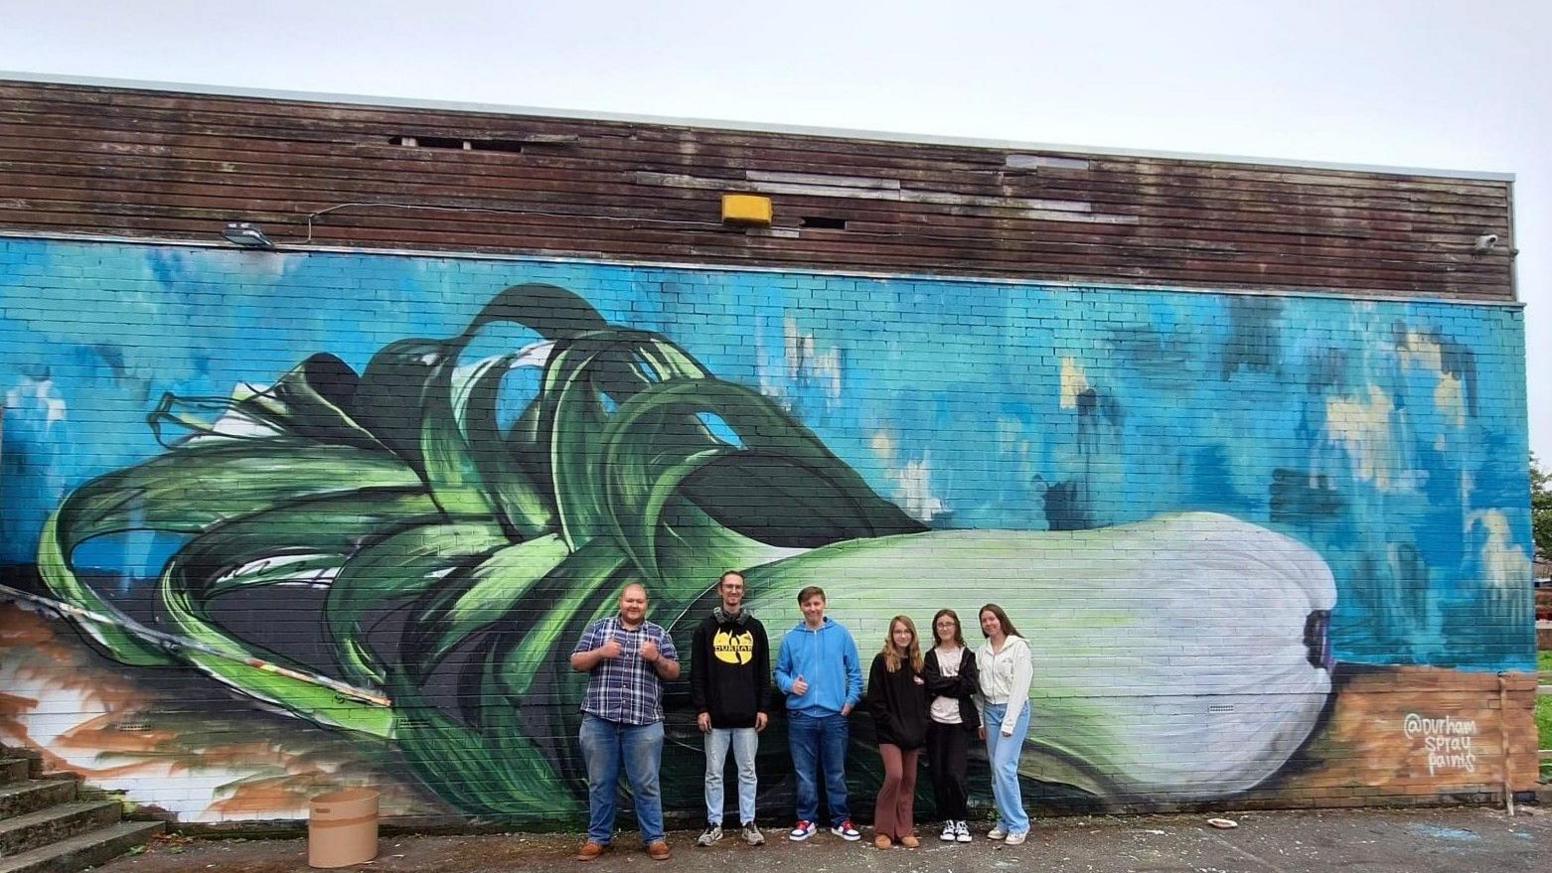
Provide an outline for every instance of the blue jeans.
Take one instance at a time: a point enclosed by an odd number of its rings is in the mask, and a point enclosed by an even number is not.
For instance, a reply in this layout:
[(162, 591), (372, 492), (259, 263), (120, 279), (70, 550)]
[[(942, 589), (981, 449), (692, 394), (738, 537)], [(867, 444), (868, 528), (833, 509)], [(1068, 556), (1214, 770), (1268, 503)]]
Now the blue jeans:
[(1024, 742), (1029, 730), (1030, 705), (1025, 701), (1011, 737), (1001, 735), (1001, 727), (1008, 706), (988, 704), (984, 709), (983, 720), (986, 731), (986, 747), (992, 774), (993, 795), (1000, 827), (1010, 833), (1026, 833), (1030, 828), (1030, 820), (1022, 804), (1018, 769)]
[(649, 844), (665, 838), (659, 779), (660, 760), (664, 736), (662, 722), (640, 725), (631, 725), (602, 719), (590, 714), (584, 714), (579, 737), (588, 775), (590, 812), (587, 839), (605, 846), (612, 841), (622, 764), (633, 797), (636, 816), (644, 843)]
[(713, 728), (704, 738), (706, 763), (705, 778), (705, 798), (708, 824), (721, 826), (724, 814), (724, 773), (727, 755), (730, 745), (734, 753), (738, 779), (738, 797), (740, 825), (755, 822), (755, 808), (757, 789), (756, 760), (758, 741), (756, 729), (750, 728), (723, 729)]
[(848, 719), (838, 713), (817, 717), (791, 710), (788, 731), (790, 749), (797, 778), (797, 816), (799, 820), (817, 822), (818, 808), (818, 770), (823, 766), (826, 796), (832, 825), (837, 826), (850, 819), (845, 774), (845, 757), (849, 736)]

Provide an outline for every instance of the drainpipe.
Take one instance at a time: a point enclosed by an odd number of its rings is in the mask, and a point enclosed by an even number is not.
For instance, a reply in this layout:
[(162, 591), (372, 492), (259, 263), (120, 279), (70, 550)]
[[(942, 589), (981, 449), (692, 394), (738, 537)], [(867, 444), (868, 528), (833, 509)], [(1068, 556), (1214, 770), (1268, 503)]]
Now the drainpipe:
[(1511, 816), (1515, 816), (1515, 806), (1511, 787), (1510, 746), (1508, 730), (1507, 679), (1505, 672), (1500, 671), (1497, 675), (1498, 680), (1500, 711), (1500, 732), (1504, 798), (1507, 814)]

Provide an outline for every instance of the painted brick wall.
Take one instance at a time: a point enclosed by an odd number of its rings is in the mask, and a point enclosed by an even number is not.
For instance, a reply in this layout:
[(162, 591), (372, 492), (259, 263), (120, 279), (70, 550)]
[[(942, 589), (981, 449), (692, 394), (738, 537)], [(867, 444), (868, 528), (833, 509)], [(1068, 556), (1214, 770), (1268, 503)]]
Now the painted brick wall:
[[(1038, 809), (1353, 804), (1483, 796), (1536, 779), (1522, 313), (1511, 307), (513, 260), (325, 253), (285, 254), (0, 238), (0, 386), (5, 392), (0, 548), (7, 585), (116, 619), (113, 625), (9, 606), (0, 627), (0, 736), (187, 822), (302, 817), (308, 796), (338, 785), (377, 785), (390, 812), (575, 823), (585, 805), (574, 738), (580, 681), (563, 662), (585, 621), (610, 612), (621, 584), (639, 579), (654, 593), (653, 615), (685, 643), (720, 569), (747, 567), (755, 611), (777, 635), (800, 618), (792, 595), (818, 582), (866, 654), (879, 648), (890, 616), (1003, 603), (1036, 650), (1033, 732), (1022, 767)], [(670, 689), (666, 799), (679, 812), (699, 807), (701, 758), (684, 687)], [(762, 741), (762, 803), (784, 816), (792, 794), (781, 719)], [(865, 795), (878, 777), (866, 719), (858, 718), (851, 776)], [(363, 693), (286, 678), (242, 663), (254, 657), (317, 674)], [(202, 646), (172, 651), (135, 630), (148, 627)]]

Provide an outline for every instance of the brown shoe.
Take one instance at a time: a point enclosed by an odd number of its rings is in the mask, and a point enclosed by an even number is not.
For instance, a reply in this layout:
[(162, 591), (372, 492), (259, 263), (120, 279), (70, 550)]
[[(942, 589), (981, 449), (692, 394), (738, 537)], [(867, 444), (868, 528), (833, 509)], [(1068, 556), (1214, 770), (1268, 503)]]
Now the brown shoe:
[(919, 839), (913, 835), (906, 835), (899, 838), (899, 842), (902, 847), (913, 849), (919, 846)]
[(601, 844), (591, 841), (586, 841), (575, 856), (578, 861), (591, 861), (596, 859), (606, 852), (612, 847), (608, 844)]
[(875, 847), (879, 849), (890, 849), (892, 846), (892, 841), (889, 836), (880, 834), (875, 837), (874, 842)]
[(671, 853), (668, 844), (664, 841), (660, 840), (649, 844), (646, 848), (647, 854), (654, 860), (660, 861), (669, 859)]

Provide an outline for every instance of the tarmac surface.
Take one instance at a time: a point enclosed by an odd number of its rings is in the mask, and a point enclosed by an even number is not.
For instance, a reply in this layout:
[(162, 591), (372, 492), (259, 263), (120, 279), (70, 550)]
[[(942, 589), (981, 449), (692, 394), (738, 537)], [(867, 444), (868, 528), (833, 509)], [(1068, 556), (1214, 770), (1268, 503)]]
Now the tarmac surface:
[[(852, 873), (941, 873), (1040, 870), (1091, 873), (1310, 873), (1337, 870), (1348, 873), (1444, 873), (1552, 871), (1552, 810), (1523, 806), (1513, 819), (1500, 810), (1474, 808), (1218, 813), (1239, 826), (1225, 831), (1207, 825), (1208, 815), (1071, 817), (1037, 821), (1028, 844), (1011, 848), (981, 837), (966, 845), (940, 843), (935, 827), (920, 826), (921, 848), (880, 851), (871, 847), (871, 832), (864, 828), (864, 842), (848, 843), (823, 831), (805, 844), (789, 843), (783, 829), (769, 828), (765, 847), (749, 847), (730, 835), (713, 848), (693, 847), (694, 833), (671, 833), (672, 859), (655, 863), (646, 856), (634, 832), (621, 833), (612, 852), (589, 864), (572, 859), (580, 838), (567, 834), (383, 837), (376, 861), (341, 869), (365, 871), (425, 871), (437, 873), (514, 873), (559, 870), (611, 873), (617, 871), (673, 870), (677, 873)], [(307, 870), (305, 839), (231, 840), (174, 836), (160, 839), (141, 854), (124, 857), (97, 868), (105, 873), (165, 873), (212, 870), (228, 873), (288, 873)]]

